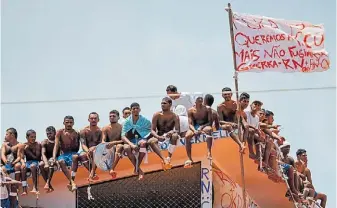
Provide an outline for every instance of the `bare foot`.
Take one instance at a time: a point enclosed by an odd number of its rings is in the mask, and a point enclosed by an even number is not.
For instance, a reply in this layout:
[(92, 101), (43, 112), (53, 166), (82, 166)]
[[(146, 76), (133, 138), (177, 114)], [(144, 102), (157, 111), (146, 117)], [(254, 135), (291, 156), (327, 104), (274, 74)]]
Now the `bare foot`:
[(50, 185), (49, 184), (49, 188), (46, 193), (50, 193), (54, 191), (53, 187)]
[(193, 161), (189, 160), (187, 160), (184, 165), (184, 168), (191, 168), (192, 166)]
[(71, 183), (70, 183), (66, 185), (68, 186), (67, 187), (70, 192), (72, 188), (72, 187)]
[(24, 190), (21, 195), (22, 196), (26, 196), (27, 194), (26, 190), (25, 192)]
[(44, 187), (44, 190), (49, 190), (50, 187), (48, 183), (46, 183)]
[(90, 179), (90, 181), (94, 180), (98, 180), (99, 179), (98, 175), (97, 175), (94, 173), (90, 173), (88, 180), (89, 181)]
[(37, 193), (38, 192), (36, 188), (35, 187), (29, 192), (32, 193)]
[(207, 158), (208, 160), (212, 160), (212, 154), (209, 152), (208, 151)]
[(117, 172), (113, 170), (110, 170), (109, 174), (111, 175), (112, 179), (115, 179), (117, 176)]
[(75, 191), (77, 188), (76, 184), (73, 182), (71, 185), (71, 192)]
[(139, 171), (139, 176), (138, 180), (142, 180), (144, 177), (144, 173), (140, 168)]

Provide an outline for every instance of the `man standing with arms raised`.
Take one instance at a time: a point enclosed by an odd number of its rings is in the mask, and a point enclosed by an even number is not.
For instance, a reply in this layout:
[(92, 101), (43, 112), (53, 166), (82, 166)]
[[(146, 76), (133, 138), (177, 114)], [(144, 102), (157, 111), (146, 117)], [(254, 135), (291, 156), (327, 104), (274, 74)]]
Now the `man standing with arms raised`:
[[(72, 167), (72, 171), (70, 175), (67, 166), (72, 166), (74, 161), (78, 162), (78, 154), (80, 143), (80, 134), (73, 128), (74, 122), (74, 118), (71, 116), (65, 116), (63, 124), (64, 124), (65, 128), (57, 131), (55, 139), (55, 144), (53, 152), (53, 157), (51, 161), (52, 166), (56, 161), (56, 157), (61, 168), (64, 174), (69, 181), (68, 187), (70, 191), (74, 191), (77, 189), (76, 185), (74, 181), (75, 176), (74, 167)], [(58, 158), (57, 155), (60, 147), (61, 154)]]

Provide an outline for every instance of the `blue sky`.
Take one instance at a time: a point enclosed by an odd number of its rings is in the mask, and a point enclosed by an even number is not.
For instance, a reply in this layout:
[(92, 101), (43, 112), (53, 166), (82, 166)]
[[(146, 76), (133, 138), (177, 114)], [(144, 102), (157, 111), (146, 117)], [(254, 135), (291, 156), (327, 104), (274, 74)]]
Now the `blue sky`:
[[(106, 97), (125, 97), (159, 95), (154, 98), (100, 100), (80, 102), (23, 104), (2, 104), (1, 131), (3, 136), (6, 128), (14, 126), (19, 130), (19, 141), (25, 141), (24, 132), (31, 128), (37, 130), (37, 137), (40, 141), (45, 138), (44, 130), (49, 124), (61, 129), (63, 117), (69, 114), (75, 116), (75, 127), (79, 129), (87, 124), (87, 116), (90, 111), (97, 111), (101, 116), (101, 126), (108, 124), (108, 112), (113, 109), (121, 110), (135, 100), (141, 104), (143, 114), (151, 119), (154, 112), (160, 109), (160, 101), (168, 84), (176, 85), (179, 91), (214, 93), (219, 93), (224, 86), (234, 87), (232, 58), (229, 34), (228, 16), (224, 9), (228, 2), (218, 0), (210, 1), (193, 0), (177, 1), (129, 1), (67, 1), (1, 1), (2, 25), (1, 43), (2, 53), (1, 86), (2, 102), (45, 100), (59, 100)], [(336, 88), (327, 90), (256, 93), (251, 93), (252, 99), (263, 100), (265, 108), (272, 110), (275, 114), (275, 120), (285, 128), (281, 131), (291, 143), (293, 156), (297, 148), (306, 148), (309, 156), (309, 166), (312, 171), (314, 184), (318, 190), (329, 195), (328, 207), (336, 207), (335, 195), (336, 173), (336, 119)], [(255, 73), (239, 74), (239, 84), (240, 90), (252, 91), (274, 89), (336, 86), (336, 15), (336, 3), (332, 0), (327, 0), (322, 3), (313, 0), (303, 1), (276, 1), (260, 0), (252, 1), (234, 0), (232, 4), (233, 10), (237, 12), (256, 14), (278, 18), (308, 21), (316, 24), (323, 23), (326, 31), (326, 48), (330, 55), (331, 68), (328, 72), (307, 74)], [(221, 102), (220, 94), (215, 94), (215, 105)], [(329, 161), (329, 165), (322, 165), (325, 161)]]

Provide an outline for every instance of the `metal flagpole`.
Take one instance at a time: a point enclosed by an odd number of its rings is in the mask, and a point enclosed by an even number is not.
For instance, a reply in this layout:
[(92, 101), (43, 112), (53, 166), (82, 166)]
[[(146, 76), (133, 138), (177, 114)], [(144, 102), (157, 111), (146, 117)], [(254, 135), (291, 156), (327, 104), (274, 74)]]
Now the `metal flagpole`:
[[(237, 62), (236, 64), (235, 49), (234, 37), (233, 26), (233, 15), (230, 2), (229, 4), (228, 2), (229, 25), (230, 27), (230, 31), (232, 50), (234, 67), (234, 71), (235, 87), (237, 103), (237, 109), (240, 113), (241, 110), (241, 107), (239, 103), (239, 94), (238, 81)], [(241, 151), (240, 156), (240, 158), (241, 174), (243, 198), (244, 204), (244, 208), (248, 207), (247, 206), (246, 197), (246, 189), (244, 175), (244, 167), (243, 158), (243, 154)], [(240, 120), (241, 121), (240, 115), (238, 116), (237, 114), (238, 128), (238, 136), (241, 141), (242, 135), (241, 124)]]

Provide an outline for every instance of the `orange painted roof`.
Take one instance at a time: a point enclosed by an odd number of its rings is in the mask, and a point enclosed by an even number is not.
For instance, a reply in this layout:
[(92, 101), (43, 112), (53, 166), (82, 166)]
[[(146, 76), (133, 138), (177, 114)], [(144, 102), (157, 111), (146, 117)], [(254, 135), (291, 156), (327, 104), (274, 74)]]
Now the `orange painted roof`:
[[(287, 189), (285, 183), (275, 183), (268, 179), (267, 175), (262, 173), (257, 170), (257, 166), (245, 153), (244, 158), (246, 189), (247, 193), (260, 207), (289, 208), (294, 206), (285, 196)], [(43, 189), (45, 183), (41, 176), (39, 179), (39, 188), (41, 192), (37, 201), (36, 200), (36, 196), (32, 194), (24, 197), (20, 197), (20, 204), (27, 206), (35, 206), (37, 202), (40, 207), (56, 208), (63, 207), (75, 207), (75, 193), (70, 193), (66, 187), (68, 182), (66, 178), (60, 170), (53, 175), (52, 184), (55, 189), (52, 193), (46, 194)], [(241, 180), (240, 157), (237, 144), (235, 144), (232, 140), (227, 138), (228, 139), (219, 139), (215, 140), (213, 148), (213, 163), (234, 182), (241, 186), (242, 184)], [(119, 178), (131, 175), (133, 171), (133, 168), (130, 162), (126, 157), (119, 162), (116, 169)], [(192, 153), (194, 161), (202, 161), (206, 156), (206, 143), (192, 144)], [(152, 171), (161, 169), (160, 160), (154, 153), (149, 153), (149, 163), (141, 166), (144, 171)], [(175, 150), (171, 163), (175, 166), (183, 164), (187, 158), (185, 149), (182, 145)], [(85, 168), (80, 167), (77, 173), (75, 181), (78, 186), (87, 185), (88, 172)], [(109, 173), (98, 170), (97, 172), (100, 178), (100, 181), (111, 179)], [(31, 179), (29, 179), (30, 189), (32, 188)], [(163, 151), (164, 156), (167, 156), (167, 151)], [(220, 199), (216, 198), (215, 202)], [(217, 197), (217, 193), (215, 193), (215, 197)]]

